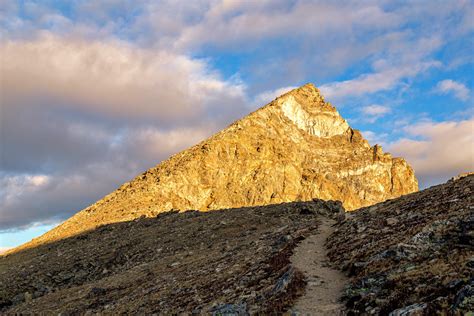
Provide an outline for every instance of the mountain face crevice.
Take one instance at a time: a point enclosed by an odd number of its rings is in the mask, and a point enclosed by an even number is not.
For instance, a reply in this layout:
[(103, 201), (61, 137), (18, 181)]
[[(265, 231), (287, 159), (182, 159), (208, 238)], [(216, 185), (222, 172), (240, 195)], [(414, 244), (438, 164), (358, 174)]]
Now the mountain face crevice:
[(358, 130), (352, 129), (331, 104), (326, 102), (316, 87), (308, 84), (285, 94), (204, 141), (163, 161), (89, 207), (75, 215), (53, 230), (24, 246), (29, 246), (63, 238), (104, 224), (132, 220), (141, 216), (151, 217), (170, 210), (199, 210), (203, 211), (248, 206), (253, 206), (295, 201), (306, 201), (316, 198), (327, 200), (340, 200), (348, 211), (376, 203), (418, 190), (418, 184), (412, 169), (403, 158), (394, 158), (377, 145), (372, 148)]

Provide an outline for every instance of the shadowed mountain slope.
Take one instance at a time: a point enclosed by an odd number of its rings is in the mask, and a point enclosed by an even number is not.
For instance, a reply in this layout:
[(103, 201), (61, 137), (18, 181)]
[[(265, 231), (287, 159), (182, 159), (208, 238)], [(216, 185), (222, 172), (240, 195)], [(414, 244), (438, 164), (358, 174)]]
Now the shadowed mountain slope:
[(351, 210), (419, 190), (412, 168), (402, 158), (393, 158), (378, 146), (371, 147), (358, 131), (351, 128), (331, 104), (325, 102), (318, 89), (309, 84), (283, 95), (272, 102), (231, 125), (227, 128), (195, 146), (175, 155), (122, 186), (96, 203), (78, 213), (53, 230), (23, 246), (28, 247), (70, 236), (109, 223), (132, 220), (141, 216), (152, 217), (164, 211), (196, 209), (203, 211), (237, 207), (262, 205), (303, 200), (307, 201), (316, 198), (342, 201), (345, 208)]
[(303, 275), (292, 266), (289, 259), (298, 241), (310, 234), (315, 233), (319, 224), (316, 214), (332, 215), (342, 210), (340, 202), (313, 201), (208, 212), (166, 212), (155, 218), (143, 218), (133, 221), (106, 225), (90, 232), (14, 253), (0, 258), (0, 314), (60, 314), (64, 315), (89, 313), (128, 314), (146, 314), (213, 313), (219, 314), (226, 311), (273, 312), (285, 310), (304, 289)]
[(352, 212), (350, 218), (338, 225), (336, 231), (326, 242), (330, 249), (329, 255), (335, 267), (343, 268), (352, 279), (345, 292), (345, 299), (348, 309), (355, 314), (380, 315), (418, 315), (468, 315), (468, 311), (474, 311), (474, 205), (472, 197), (474, 190), (474, 174), (455, 178), (447, 183)]

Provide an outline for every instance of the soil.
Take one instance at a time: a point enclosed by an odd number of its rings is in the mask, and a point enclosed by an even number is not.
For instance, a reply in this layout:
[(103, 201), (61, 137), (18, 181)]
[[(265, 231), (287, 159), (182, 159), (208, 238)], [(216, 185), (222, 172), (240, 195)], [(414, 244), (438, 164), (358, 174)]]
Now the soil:
[(305, 315), (326, 315), (331, 316), (344, 315), (344, 306), (340, 301), (345, 284), (348, 282), (348, 278), (340, 271), (330, 267), (325, 243), (327, 238), (334, 230), (335, 221), (325, 217), (320, 218), (321, 223), (318, 229), (318, 233), (310, 236), (301, 242), (295, 249), (291, 261), (297, 270), (302, 271), (307, 282), (305, 294), (298, 299), (292, 310), (294, 314)]

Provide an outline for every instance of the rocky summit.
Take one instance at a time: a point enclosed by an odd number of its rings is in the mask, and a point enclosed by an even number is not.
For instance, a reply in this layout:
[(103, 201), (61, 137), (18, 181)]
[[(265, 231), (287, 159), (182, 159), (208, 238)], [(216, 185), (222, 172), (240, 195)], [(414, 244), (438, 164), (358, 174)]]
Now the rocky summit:
[(27, 247), (66, 237), (110, 223), (132, 220), (141, 216), (154, 217), (159, 213), (174, 210), (197, 210), (204, 211), (249, 206), (254, 206), (296, 201), (308, 201), (314, 198), (342, 201), (346, 210), (353, 210), (418, 190), (418, 184), (412, 169), (403, 158), (394, 158), (377, 145), (371, 147), (358, 130), (352, 129), (331, 104), (325, 101), (318, 89), (310, 83), (283, 95), (204, 141), (170, 158), (145, 172), (94, 204), (81, 211), (53, 230), (23, 246)]

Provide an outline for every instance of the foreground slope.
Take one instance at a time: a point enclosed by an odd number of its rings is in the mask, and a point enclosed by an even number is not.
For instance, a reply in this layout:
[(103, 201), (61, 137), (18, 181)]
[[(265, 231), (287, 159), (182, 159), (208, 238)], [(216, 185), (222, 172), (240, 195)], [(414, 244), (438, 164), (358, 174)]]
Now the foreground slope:
[(474, 204), (472, 198), (474, 190), (474, 175), (468, 175), (422, 191), (359, 210), (351, 214), (351, 218), (337, 226), (337, 231), (328, 240), (329, 254), (334, 266), (343, 268), (352, 279), (345, 292), (345, 298), (348, 309), (356, 314), (360, 314), (403, 315), (463, 315), (469, 311), (474, 311)]
[(96, 203), (78, 213), (61, 225), (25, 246), (31, 246), (73, 235), (103, 224), (132, 220), (141, 216), (153, 217), (159, 213), (173, 209), (182, 210), (195, 209), (203, 211), (246, 206), (263, 205), (316, 198), (343, 201), (344, 207), (349, 210), (369, 205), (418, 190), (418, 185), (412, 169), (404, 160), (383, 152), (380, 146), (370, 147), (357, 130), (352, 129), (331, 104), (325, 102), (318, 89), (309, 83), (284, 95), (199, 144), (174, 156), (152, 168)]
[[(341, 219), (343, 212), (340, 202), (299, 202), (207, 212), (169, 212), (160, 214), (155, 218), (142, 218), (132, 221), (105, 225), (93, 231), (0, 257), (0, 314), (71, 314), (75, 313), (142, 314), (160, 313), (164, 314), (189, 313), (219, 314), (274, 313), (305, 310), (304, 298), (310, 297), (318, 299), (327, 294), (327, 283), (348, 282), (339, 296), (335, 291), (328, 300), (335, 302), (341, 296), (349, 314), (392, 315), (461, 315), (474, 309), (474, 207), (472, 199), (474, 176), (468, 176), (447, 183), (356, 211), (334, 227), (334, 232), (326, 241), (331, 262), (325, 263), (324, 249), (317, 237), (324, 232), (323, 216)], [(333, 278), (324, 268), (327, 264), (345, 271), (350, 279)], [(317, 306), (321, 310), (332, 312), (340, 306)], [(293, 306), (299, 296), (303, 300)]]
[(82, 314), (86, 313), (131, 314), (145, 314), (158, 313), (167, 315), (182, 313), (221, 313), (232, 311), (264, 312), (286, 310), (296, 296), (304, 290), (304, 282), (301, 273), (293, 268), (289, 259), (297, 242), (306, 236), (315, 233), (318, 226), (317, 214), (334, 214), (341, 210), (340, 203), (315, 201), (207, 212), (164, 213), (155, 218), (144, 218), (133, 221), (106, 225), (96, 230), (48, 244), (28, 249), (0, 258), (0, 314)]

